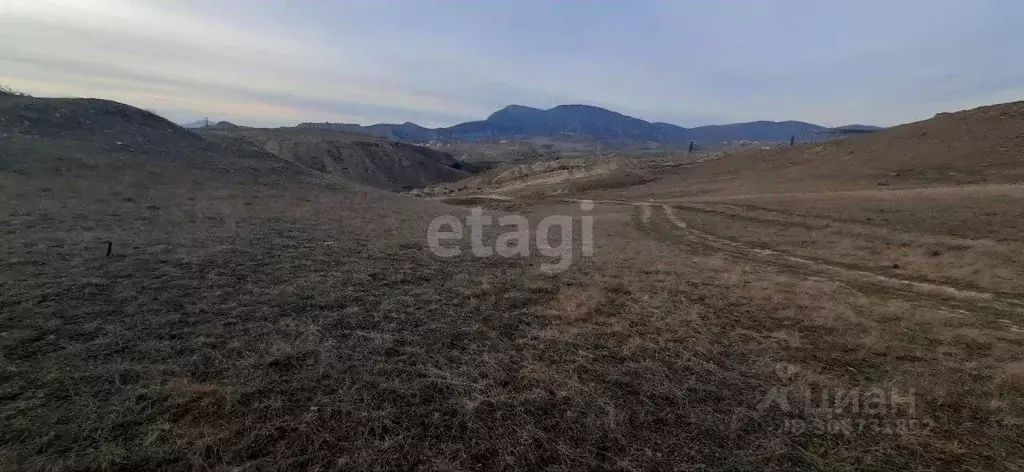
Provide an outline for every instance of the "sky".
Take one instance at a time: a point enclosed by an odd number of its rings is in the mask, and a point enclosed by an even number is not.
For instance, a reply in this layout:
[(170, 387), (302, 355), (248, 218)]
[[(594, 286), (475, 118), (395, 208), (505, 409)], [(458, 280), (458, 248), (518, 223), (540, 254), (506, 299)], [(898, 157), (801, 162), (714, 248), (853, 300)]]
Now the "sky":
[(1024, 2), (1009, 0), (632, 0), (401, 0), (0, 0), (0, 83), (34, 95), (108, 98), (151, 110), (180, 123), (208, 117), (253, 126), (293, 125), (300, 122), (399, 123), (409, 121), (434, 128), (480, 119), (511, 103), (547, 109), (560, 104), (591, 104), (644, 119), (688, 126), (762, 120), (801, 120), (829, 126), (858, 123), (886, 126), (929, 118), (936, 113), (1024, 99)]

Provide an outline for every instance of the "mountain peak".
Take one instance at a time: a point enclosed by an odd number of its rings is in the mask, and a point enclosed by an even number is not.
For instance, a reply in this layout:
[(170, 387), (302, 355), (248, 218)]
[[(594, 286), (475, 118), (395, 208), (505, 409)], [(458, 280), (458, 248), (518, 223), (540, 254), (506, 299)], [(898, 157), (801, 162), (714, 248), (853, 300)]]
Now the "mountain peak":
[(511, 103), (482, 120), (467, 122), (444, 128), (425, 128), (410, 122), (400, 124), (380, 124), (369, 126), (340, 124), (336, 125), (300, 125), (315, 128), (321, 127), (374, 135), (414, 143), (451, 140), (458, 141), (501, 140), (525, 137), (545, 137), (557, 140), (590, 141), (624, 144), (685, 144), (691, 141), (713, 145), (734, 141), (788, 142), (794, 135), (800, 138), (827, 128), (799, 121), (761, 121), (696, 127), (689, 129), (663, 122), (653, 123), (593, 105), (577, 104), (561, 104), (545, 110)]
[(543, 113), (543, 110), (531, 107), (513, 104), (505, 107), (491, 114), (487, 119), (488, 121), (496, 119), (500, 119), (510, 117), (516, 117), (531, 116), (535, 114)]
[(584, 110), (601, 111), (615, 113), (610, 110), (596, 106), (591, 105), (579, 104), (565, 104), (561, 105), (558, 105), (548, 110), (548, 111), (559, 110)]

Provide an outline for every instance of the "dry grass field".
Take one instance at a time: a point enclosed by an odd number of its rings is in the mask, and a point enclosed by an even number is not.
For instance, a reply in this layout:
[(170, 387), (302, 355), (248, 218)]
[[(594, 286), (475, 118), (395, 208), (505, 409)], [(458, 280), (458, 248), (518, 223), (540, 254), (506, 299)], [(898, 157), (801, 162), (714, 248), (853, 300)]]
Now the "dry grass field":
[[(701, 221), (702, 215), (690, 215), (676, 206), (598, 204), (602, 219), (597, 240), (603, 242), (581, 280), (601, 280), (625, 294), (625, 307), (596, 327), (578, 327), (583, 339), (608, 339), (610, 332), (625, 334), (634, 329), (651, 329), (649, 335), (625, 343), (633, 348), (667, 347), (662, 355), (680, 368), (664, 378), (686, 380), (671, 387), (685, 392), (679, 402), (711, 414), (693, 422), (719, 428), (723, 437), (741, 437), (746, 448), (725, 453), (730, 460), (711, 467), (724, 469), (903, 470), (911, 469), (980, 470), (1021, 468), (1024, 451), (1024, 404), (1019, 382), (1024, 336), (1020, 315), (1024, 310), (1021, 296), (1001, 295), (993, 297), (907, 285), (768, 256), (753, 246), (735, 246), (718, 225), (697, 229), (687, 223)], [(912, 407), (891, 398), (873, 411), (865, 406), (866, 391), (912, 397)], [(788, 391), (788, 409), (776, 405), (764, 409), (765, 396), (777, 389)], [(711, 464), (692, 459), (682, 469)], [(862, 401), (859, 405), (845, 402), (852, 396)]]
[[(870, 184), (854, 192), (691, 192), (686, 176), (700, 165), (679, 168), (658, 181), (587, 192), (600, 201), (587, 212), (567, 192), (535, 200), (448, 200), (526, 216), (534, 226), (546, 215), (595, 216), (593, 258), (577, 253), (570, 270), (551, 276), (537, 270), (544, 257), (437, 257), (426, 249), (427, 222), (438, 215), (464, 215), (468, 209), (354, 185), (255, 150), (201, 139), (143, 112), (108, 102), (48, 102), (0, 96), (0, 239), (0, 469), (7, 470), (896, 470), (1024, 470), (1024, 328), (1018, 235), (1021, 195), (1018, 186), (908, 185), (896, 191)], [(68, 124), (56, 110), (91, 109), (89, 123)]]
[(677, 202), (672, 204), (696, 228), (753, 246), (766, 248), (909, 279), (918, 279), (1010, 294), (1024, 292), (1024, 240), (1019, 233), (1024, 215), (1024, 188), (1017, 186), (990, 187), (890, 192), (880, 191), (849, 194), (809, 194), (786, 197), (756, 197)]
[(786, 147), (740, 151), (725, 159), (717, 159), (681, 169), (633, 192), (651, 197), (722, 196), (846, 191), (1018, 183), (1024, 181), (1020, 153), (1024, 146), (1024, 102), (1015, 102), (938, 115), (931, 119), (899, 126), (881, 132), (834, 141)]

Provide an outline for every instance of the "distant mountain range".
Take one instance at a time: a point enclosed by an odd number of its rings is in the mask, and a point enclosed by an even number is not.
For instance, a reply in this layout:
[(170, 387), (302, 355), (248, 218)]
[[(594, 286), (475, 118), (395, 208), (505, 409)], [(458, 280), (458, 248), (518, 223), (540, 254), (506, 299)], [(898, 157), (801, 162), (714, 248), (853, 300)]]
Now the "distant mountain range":
[[(368, 126), (340, 123), (301, 123), (297, 128), (343, 131), (379, 136), (401, 141), (420, 143), (432, 141), (483, 141), (540, 137), (569, 141), (596, 141), (611, 145), (622, 144), (651, 143), (660, 145), (685, 143), (692, 141), (702, 144), (714, 144), (737, 141), (783, 142), (795, 135), (802, 140), (810, 133), (819, 133), (833, 128), (797, 121), (772, 122), (766, 121), (685, 128), (667, 123), (650, 122), (598, 107), (583, 105), (562, 105), (546, 110), (517, 105), (510, 105), (492, 114), (484, 120), (463, 123), (445, 128), (426, 128), (410, 122), (399, 124), (377, 124)], [(883, 128), (864, 125), (848, 125), (841, 129), (876, 130)]]

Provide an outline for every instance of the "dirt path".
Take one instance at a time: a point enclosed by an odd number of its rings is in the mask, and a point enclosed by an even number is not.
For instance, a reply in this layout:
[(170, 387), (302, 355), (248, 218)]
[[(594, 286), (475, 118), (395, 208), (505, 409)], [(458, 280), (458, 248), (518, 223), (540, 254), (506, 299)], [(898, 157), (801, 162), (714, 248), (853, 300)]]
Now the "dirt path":
[(507, 196), (495, 194), (484, 194), (480, 195), (468, 195), (446, 196), (429, 197), (428, 200), (437, 200), (441, 201), (452, 200), (471, 200), (475, 199), (486, 200), (509, 201), (515, 200), (514, 198)]
[(766, 258), (776, 258), (833, 274), (845, 278), (855, 278), (899, 288), (972, 299), (991, 300), (997, 297), (995, 294), (962, 289), (945, 285), (907, 280), (886, 276), (863, 270), (852, 269), (836, 266), (774, 250), (752, 248), (741, 243), (729, 240), (690, 228), (677, 217), (669, 205), (661, 205), (668, 219), (677, 226), (706, 239), (717, 245), (728, 246), (742, 251), (753, 257)]
[[(997, 294), (940, 284), (903, 279), (863, 270), (853, 269), (806, 258), (775, 250), (754, 248), (742, 243), (724, 238), (692, 228), (675, 213), (671, 205), (651, 202), (633, 202), (621, 200), (590, 200), (597, 203), (635, 206), (640, 210), (640, 223), (650, 226), (654, 217), (653, 207), (658, 207), (666, 220), (690, 238), (738, 257), (766, 262), (778, 267), (787, 267), (808, 270), (839, 280), (860, 282), (883, 286), (897, 291), (962, 300), (981, 302), (990, 307), (1018, 314), (1024, 313), (1024, 302)], [(569, 201), (581, 201), (581, 199), (565, 199)]]
[(748, 205), (739, 205), (720, 203), (689, 203), (663, 202), (678, 208), (699, 212), (716, 214), (757, 223), (778, 224), (805, 228), (809, 230), (822, 229), (830, 229), (857, 236), (892, 241), (905, 241), (924, 242), (949, 246), (992, 247), (999, 243), (989, 239), (973, 239), (942, 235), (909, 232), (817, 215), (810, 215)]

